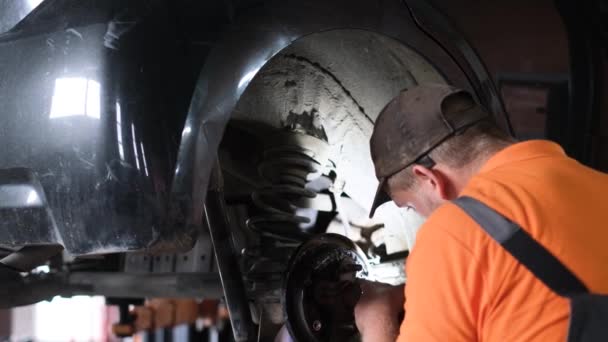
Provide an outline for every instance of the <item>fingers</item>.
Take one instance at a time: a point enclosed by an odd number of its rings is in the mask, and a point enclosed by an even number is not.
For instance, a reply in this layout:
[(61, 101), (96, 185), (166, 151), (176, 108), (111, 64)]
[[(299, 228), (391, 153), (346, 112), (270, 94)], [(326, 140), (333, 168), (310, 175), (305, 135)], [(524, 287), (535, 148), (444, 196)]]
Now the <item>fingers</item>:
[(362, 296), (354, 309), (356, 324), (362, 336), (364, 341), (394, 341), (398, 332), (399, 322), (399, 314), (402, 310), (403, 302), (399, 297), (399, 293), (403, 294), (403, 286), (391, 286), (386, 284), (366, 281), (360, 281), (359, 284), (362, 290)]
[(388, 308), (392, 311), (398, 312), (403, 310), (405, 300), (404, 289), (404, 285), (394, 286), (382, 283), (366, 281), (360, 281), (361, 293), (361, 297), (359, 300), (358, 306), (378, 305)]

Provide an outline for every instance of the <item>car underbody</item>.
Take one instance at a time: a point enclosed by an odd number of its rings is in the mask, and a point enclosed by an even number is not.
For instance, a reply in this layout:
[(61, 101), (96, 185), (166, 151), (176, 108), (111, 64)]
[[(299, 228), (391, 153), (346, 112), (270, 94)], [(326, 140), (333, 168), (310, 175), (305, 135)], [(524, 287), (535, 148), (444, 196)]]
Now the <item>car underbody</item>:
[(101, 295), (127, 303), (153, 297), (222, 298), (228, 308), (235, 341), (270, 340), (284, 324), (297, 341), (347, 340), (357, 335), (352, 310), (359, 296), (357, 278), (402, 285), (406, 279), (403, 264), (423, 220), (416, 213), (386, 203), (371, 220), (368, 215), (377, 184), (368, 145), (374, 121), (385, 104), (401, 90), (422, 83), (448, 83), (472, 91), (503, 128), (521, 139), (548, 138), (560, 142), (571, 156), (598, 169), (608, 169), (608, 141), (605, 79), (606, 37), (606, 7), (598, 3), (543, 2), (527, 7), (525, 2), (421, 1), (417, 0), (363, 1), (139, 1), (47, 0), (28, 12), (24, 0), (0, 4), (0, 238), (0, 307), (26, 305), (58, 296)]

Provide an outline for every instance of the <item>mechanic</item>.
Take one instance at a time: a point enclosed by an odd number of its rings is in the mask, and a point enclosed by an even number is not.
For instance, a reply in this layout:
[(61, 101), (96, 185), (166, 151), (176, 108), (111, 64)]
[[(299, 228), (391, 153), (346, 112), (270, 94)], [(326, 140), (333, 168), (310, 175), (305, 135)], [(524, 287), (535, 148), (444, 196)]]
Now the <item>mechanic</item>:
[[(367, 284), (355, 310), (356, 322), (364, 342), (403, 341), (566, 341), (570, 314), (569, 300), (552, 291), (491, 236), (470, 216), (452, 201), (464, 195), (476, 199), (516, 224), (554, 256), (592, 292), (608, 294), (608, 175), (589, 168), (568, 157), (558, 144), (543, 140), (517, 142), (498, 128), (487, 111), (475, 102), (470, 93), (444, 85), (421, 85), (402, 92), (383, 109), (376, 122), (370, 143), (373, 162), (380, 185), (372, 210), (390, 198), (400, 207), (415, 210), (428, 219), (418, 232), (416, 243), (407, 262), (406, 302), (403, 306), (403, 289)], [(399, 329), (398, 315), (404, 308), (405, 317)]]

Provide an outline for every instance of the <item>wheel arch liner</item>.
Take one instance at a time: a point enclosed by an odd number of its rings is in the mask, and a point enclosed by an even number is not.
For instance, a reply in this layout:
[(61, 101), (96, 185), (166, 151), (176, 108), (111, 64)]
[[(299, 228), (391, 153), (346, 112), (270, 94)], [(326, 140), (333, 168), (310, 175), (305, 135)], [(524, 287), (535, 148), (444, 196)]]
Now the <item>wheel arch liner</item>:
[[(311, 34), (340, 29), (358, 29), (370, 31), (390, 37), (412, 48), (437, 66), (449, 82), (477, 93), (483, 103), (504, 119), (504, 111), (500, 100), (480, 60), (463, 38), (457, 40), (461, 44), (451, 49), (466, 49), (465, 53), (457, 60), (438, 44), (436, 37), (429, 37), (416, 23), (407, 6), (399, 0), (391, 0), (372, 3), (361, 1), (354, 2), (341, 0), (332, 2), (320, 1), (309, 2), (285, 1), (269, 2), (262, 7), (254, 9), (230, 31), (210, 53), (202, 69), (193, 95), (182, 136), (172, 187), (171, 205), (182, 212), (189, 224), (200, 225), (206, 193), (212, 168), (216, 165), (217, 151), (226, 126), (239, 99), (259, 70), (276, 55), (295, 41)], [(455, 29), (451, 29), (449, 37), (459, 36)], [(450, 27), (447, 21), (442, 28)], [(431, 7), (425, 11), (434, 11)], [(441, 42), (449, 43), (449, 39)]]

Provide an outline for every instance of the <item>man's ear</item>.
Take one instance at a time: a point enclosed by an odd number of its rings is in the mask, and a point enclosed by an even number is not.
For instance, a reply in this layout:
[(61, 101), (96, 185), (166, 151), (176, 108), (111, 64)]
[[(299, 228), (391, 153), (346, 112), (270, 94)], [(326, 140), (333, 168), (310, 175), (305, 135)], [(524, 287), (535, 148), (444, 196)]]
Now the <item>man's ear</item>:
[(415, 178), (419, 184), (425, 184), (429, 187), (430, 191), (434, 192), (442, 199), (447, 200), (449, 196), (448, 195), (447, 180), (444, 174), (438, 170), (430, 169), (420, 165), (414, 165), (412, 169)]

